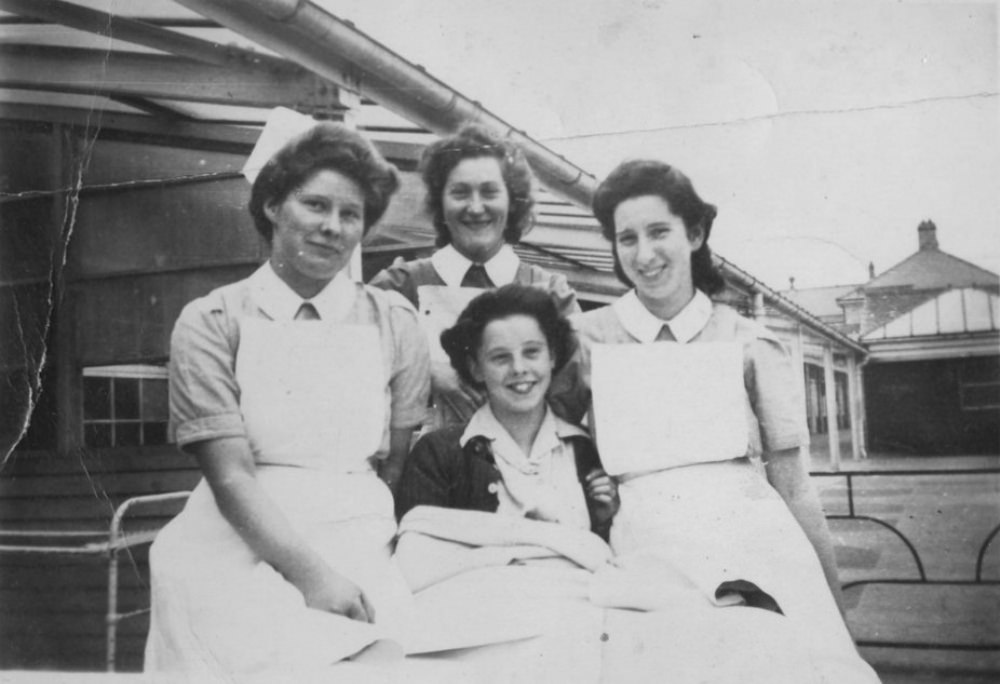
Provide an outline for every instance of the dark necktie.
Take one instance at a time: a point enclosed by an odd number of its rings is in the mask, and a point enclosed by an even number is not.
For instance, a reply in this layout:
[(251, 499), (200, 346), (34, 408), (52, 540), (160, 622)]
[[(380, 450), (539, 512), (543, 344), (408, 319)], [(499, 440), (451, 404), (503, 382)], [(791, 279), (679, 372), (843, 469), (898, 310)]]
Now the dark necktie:
[(319, 320), (320, 318), (318, 312), (313, 304), (309, 302), (303, 302), (295, 315), (295, 320)]
[(494, 286), (487, 273), (483, 265), (479, 264), (471, 264), (461, 282), (461, 287), (471, 287), (483, 289), (490, 289)]
[(656, 341), (677, 341), (671, 330), (669, 325), (664, 324), (661, 328), (656, 338)]

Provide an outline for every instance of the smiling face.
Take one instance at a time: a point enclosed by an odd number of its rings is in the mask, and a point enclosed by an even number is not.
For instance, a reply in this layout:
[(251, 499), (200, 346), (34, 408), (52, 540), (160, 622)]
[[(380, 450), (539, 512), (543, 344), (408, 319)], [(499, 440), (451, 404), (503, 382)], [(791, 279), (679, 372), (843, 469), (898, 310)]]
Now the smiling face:
[(539, 417), (544, 414), (546, 393), (550, 385), (554, 363), (546, 338), (536, 319), (530, 316), (518, 314), (492, 321), (485, 326), (479, 348), (471, 364), (471, 374), (478, 381), (484, 384), (491, 409), (499, 421), (518, 420), (531, 416)]
[(364, 232), (364, 195), (357, 183), (340, 173), (324, 169), (315, 173), (281, 202), (265, 205), (265, 213), (273, 225), (272, 251), (270, 261), (277, 274), (298, 294), (304, 298), (310, 298), (316, 294), (347, 265)]
[(442, 203), (443, 217), (453, 245), (466, 258), (479, 263), (484, 263), (497, 253), (505, 241), (503, 235), (507, 225), (509, 204), (509, 196), (503, 177), (499, 161), (492, 157), (477, 157), (461, 160), (449, 174), (443, 192)]
[(622, 201), (614, 210), (615, 245), (619, 262), (625, 274), (635, 286), (639, 300), (655, 315), (668, 321), (689, 302), (694, 294), (691, 263), (691, 255), (704, 243), (700, 231), (691, 237), (681, 218), (673, 213), (665, 199), (655, 195), (644, 195)]

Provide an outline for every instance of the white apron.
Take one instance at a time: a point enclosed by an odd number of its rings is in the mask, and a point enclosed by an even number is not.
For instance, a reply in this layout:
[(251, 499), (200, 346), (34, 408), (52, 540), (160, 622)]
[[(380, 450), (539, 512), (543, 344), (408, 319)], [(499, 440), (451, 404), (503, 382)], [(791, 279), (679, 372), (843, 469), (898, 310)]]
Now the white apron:
[(781, 497), (747, 458), (750, 431), (741, 347), (736, 343), (595, 345), (592, 355), (595, 433), (603, 464), (618, 478), (621, 506), (613, 521), (610, 542), (620, 563), (660, 561), (700, 590), (705, 599), (724, 606), (736, 597), (719, 591), (723, 582), (748, 581), (774, 598), (785, 616), (799, 625), (819, 650), (855, 649), (831, 594), (813, 547)]
[(359, 585), (376, 609), (374, 626), (306, 607), (302, 594), (267, 564), (259, 560), (219, 512), (207, 482), (199, 483), (183, 512), (162, 531), (151, 550), (153, 610), (146, 656), (146, 670), (226, 673), (282, 667), (323, 667), (352, 655), (380, 639), (401, 633), (409, 617), (411, 597), (390, 558), (390, 543), (396, 530), (391, 493), (376, 475), (369, 460), (381, 444), (386, 421), (386, 388), (378, 329), (373, 326), (331, 324), (323, 321), (277, 322), (255, 319), (243, 321), (236, 367), (241, 409), (257, 467), (257, 480), (298, 531), (332, 567)]
[(592, 348), (592, 379), (595, 434), (603, 466), (613, 476), (666, 469), (694, 463), (720, 461), (743, 457), (748, 452), (747, 401), (744, 387), (742, 345), (732, 342), (712, 342), (689, 345), (672, 342), (644, 344), (594, 344)]
[(483, 289), (471, 287), (456, 287), (432, 285), (420, 285), (417, 290), (420, 307), (419, 318), (420, 324), (427, 337), (432, 361), (442, 361), (447, 363), (449, 359), (441, 347), (440, 340), (441, 333), (455, 324), (459, 315), (476, 296), (483, 293)]

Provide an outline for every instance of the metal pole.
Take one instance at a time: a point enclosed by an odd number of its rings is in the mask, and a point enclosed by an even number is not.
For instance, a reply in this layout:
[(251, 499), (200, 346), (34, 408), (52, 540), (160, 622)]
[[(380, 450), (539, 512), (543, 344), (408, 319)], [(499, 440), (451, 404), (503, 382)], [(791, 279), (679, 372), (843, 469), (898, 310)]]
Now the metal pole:
[(437, 133), (450, 134), (467, 122), (477, 122), (518, 144), (541, 182), (554, 192), (580, 205), (588, 206), (597, 184), (593, 176), (506, 122), (475, 101), (465, 96), (355, 28), (352, 24), (331, 14), (314, 3), (300, 0), (176, 0), (182, 5), (233, 30), (270, 49), (274, 50), (319, 75), (370, 98), (386, 108)]

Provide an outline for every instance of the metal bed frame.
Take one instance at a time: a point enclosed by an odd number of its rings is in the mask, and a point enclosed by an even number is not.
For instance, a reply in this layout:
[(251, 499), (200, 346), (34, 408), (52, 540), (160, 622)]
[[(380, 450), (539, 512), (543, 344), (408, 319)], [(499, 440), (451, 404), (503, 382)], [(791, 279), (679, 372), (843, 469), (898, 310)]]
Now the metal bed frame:
[[(887, 470), (864, 470), (835, 472), (815, 471), (810, 473), (811, 477), (824, 478), (836, 477), (846, 479), (848, 514), (826, 514), (827, 520), (847, 520), (874, 524), (888, 530), (904, 544), (914, 562), (918, 574), (918, 578), (908, 577), (866, 578), (843, 583), (842, 588), (846, 591), (859, 586), (879, 584), (892, 585), (917, 585), (928, 586), (939, 585), (979, 587), (1000, 585), (1000, 579), (987, 579), (983, 577), (983, 567), (987, 550), (1000, 532), (1000, 523), (996, 524), (987, 535), (978, 550), (973, 579), (928, 579), (922, 559), (915, 545), (895, 526), (875, 516), (859, 514), (856, 509), (854, 494), (854, 480), (858, 478), (924, 476), (946, 477), (964, 475), (977, 475), (1000, 474), (1000, 468), (969, 468), (951, 470), (927, 469)], [(946, 643), (862, 639), (856, 641), (857, 645), (871, 647), (975, 651), (1000, 651), (1000, 641), (988, 643)]]
[(0, 530), (0, 538), (4, 538), (4, 543), (0, 543), (0, 553), (52, 556), (87, 557), (105, 557), (108, 569), (107, 611), (105, 616), (106, 670), (112, 672), (116, 670), (117, 632), (119, 622), (149, 612), (149, 607), (124, 613), (118, 611), (119, 564), (121, 555), (135, 547), (152, 542), (163, 525), (146, 526), (131, 532), (126, 531), (124, 525), (127, 515), (150, 505), (173, 501), (184, 501), (190, 494), (189, 490), (137, 496), (124, 500), (116, 509), (106, 530), (79, 531), (21, 530)]

